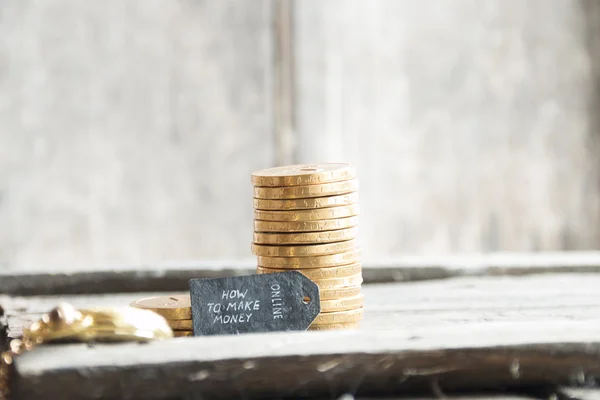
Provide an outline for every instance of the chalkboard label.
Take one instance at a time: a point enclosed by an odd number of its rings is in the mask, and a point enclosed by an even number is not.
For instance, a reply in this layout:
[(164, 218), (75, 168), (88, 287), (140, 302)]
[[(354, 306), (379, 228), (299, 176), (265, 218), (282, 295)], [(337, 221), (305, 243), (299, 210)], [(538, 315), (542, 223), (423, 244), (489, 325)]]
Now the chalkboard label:
[(256, 332), (287, 331), (306, 330), (320, 312), (319, 286), (297, 271), (213, 279), (190, 279), (190, 290), (194, 336), (204, 335), (233, 334)]

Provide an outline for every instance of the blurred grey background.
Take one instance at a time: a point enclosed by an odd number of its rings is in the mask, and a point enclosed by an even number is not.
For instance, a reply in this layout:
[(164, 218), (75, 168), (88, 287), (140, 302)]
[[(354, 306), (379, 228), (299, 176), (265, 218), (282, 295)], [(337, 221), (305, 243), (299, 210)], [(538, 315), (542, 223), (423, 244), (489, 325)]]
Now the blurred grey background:
[(50, 269), (211, 258), (250, 258), (252, 222), (250, 173), (261, 168), (303, 162), (347, 161), (358, 164), (361, 182), (361, 240), (367, 260), (406, 254), (441, 254), (471, 252), (600, 249), (600, 80), (600, 3), (595, 0), (414, 0), (252, 0), (148, 0), (144, 1), (8, 0), (0, 3), (0, 267), (6, 269), (46, 266)]

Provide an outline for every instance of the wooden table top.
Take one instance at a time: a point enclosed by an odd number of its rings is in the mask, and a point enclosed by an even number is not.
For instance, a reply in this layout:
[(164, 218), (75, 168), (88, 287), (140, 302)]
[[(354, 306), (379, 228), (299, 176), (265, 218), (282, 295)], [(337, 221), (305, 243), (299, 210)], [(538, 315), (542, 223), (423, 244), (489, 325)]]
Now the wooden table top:
[[(188, 338), (144, 344), (44, 346), (19, 357), (16, 362), (16, 394), (22, 398), (41, 396), (71, 399), (107, 397), (126, 398), (230, 398), (262, 398), (307, 396), (313, 398), (336, 398), (345, 394), (356, 396), (380, 395), (462, 398), (466, 393), (477, 398), (569, 398), (600, 398), (595, 388), (600, 369), (600, 275), (591, 260), (570, 265), (563, 260), (552, 266), (513, 263), (509, 268), (489, 268), (490, 262), (464, 268), (434, 266), (447, 277), (440, 279), (414, 280), (364, 284), (365, 318), (359, 331), (280, 333)], [(8, 338), (19, 337), (22, 327), (61, 301), (68, 301), (77, 307), (94, 306), (123, 306), (135, 299), (152, 293), (49, 294), (46, 287), (43, 296), (0, 295)], [(402, 265), (395, 270), (398, 275), (424, 277), (409, 269), (427, 268), (421, 265)], [(389, 277), (395, 273), (392, 264), (371, 267), (371, 279), (383, 270)], [(161, 287), (159, 282), (146, 286)]]

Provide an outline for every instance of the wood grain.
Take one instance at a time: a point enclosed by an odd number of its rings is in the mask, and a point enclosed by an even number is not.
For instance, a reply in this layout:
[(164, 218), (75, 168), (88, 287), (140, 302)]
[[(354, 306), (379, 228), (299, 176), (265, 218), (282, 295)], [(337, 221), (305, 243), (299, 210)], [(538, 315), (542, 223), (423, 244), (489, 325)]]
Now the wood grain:
[[(254, 274), (256, 270), (256, 259), (245, 261), (215, 261), (168, 263), (140, 266), (129, 266), (96, 268), (92, 270), (64, 269), (59, 272), (48, 272), (43, 269), (31, 269), (25, 272), (15, 271), (0, 272), (0, 294), (6, 294), (26, 296), (38, 295), (85, 294), (189, 290), (188, 279), (236, 276)], [(405, 282), (465, 276), (513, 276), (547, 274), (579, 274), (600, 273), (600, 252), (571, 252), (567, 253), (504, 253), (480, 255), (459, 255), (442, 257), (428, 256), (404, 256), (375, 261), (366, 261), (363, 265), (363, 277), (365, 283), (388, 282)]]
[[(332, 397), (344, 394), (377, 395), (449, 394), (468, 391), (479, 399), (482, 390), (496, 390), (538, 398), (549, 398), (556, 385), (594, 387), (600, 373), (600, 317), (600, 274), (547, 274), (505, 276), (463, 276), (448, 279), (364, 285), (365, 318), (359, 331), (255, 335), (209, 338), (181, 339), (147, 345), (85, 346), (78, 345), (40, 348), (17, 360), (17, 393), (25, 398), (45, 392), (48, 397), (60, 392), (62, 398), (124, 397), (131, 398), (165, 398), (200, 395), (211, 398), (256, 398), (303, 395)], [(19, 336), (22, 327), (59, 302), (66, 301), (77, 307), (103, 306), (112, 307), (125, 306), (131, 301), (154, 293), (17, 297), (0, 295), (0, 302), (7, 313), (10, 339)]]
[(0, 352), (4, 351), (8, 346), (8, 318), (4, 315), (4, 311), (2, 306), (0, 304)]
[(431, 330), (417, 337), (403, 330), (371, 332), (322, 332), (185, 338), (147, 344), (101, 345), (70, 345), (41, 347), (17, 358), (15, 365), (17, 377), (15, 389), (18, 398), (34, 398), (41, 395), (66, 399), (111, 398), (151, 399), (196, 396), (215, 398), (252, 398), (306, 396), (339, 396), (345, 393), (372, 394), (405, 394), (430, 392), (433, 384), (441, 390), (469, 390), (525, 388), (556, 384), (584, 385), (600, 375), (600, 344), (593, 340), (600, 334), (599, 325), (573, 323), (524, 324), (500, 327), (491, 325), (475, 331), (464, 329), (440, 331)]
[[(404, 329), (418, 335), (431, 329), (435, 330), (442, 326), (444, 332), (449, 329), (479, 329), (486, 326), (518, 326), (524, 323), (537, 323), (542, 327), (553, 321), (566, 323), (575, 322), (595, 324), (600, 317), (600, 294), (597, 289), (600, 285), (600, 274), (549, 274), (545, 275), (492, 277), (459, 277), (443, 280), (439, 280), (363, 285), (362, 291), (365, 297), (365, 318), (360, 329), (364, 331), (375, 331)], [(20, 337), (22, 325), (30, 322), (62, 301), (71, 303), (76, 307), (105, 306), (109, 307), (126, 306), (133, 300), (149, 296), (155, 293), (130, 293), (124, 294), (71, 295), (53, 296), (0, 296), (0, 304), (5, 308), (9, 321), (9, 337)]]

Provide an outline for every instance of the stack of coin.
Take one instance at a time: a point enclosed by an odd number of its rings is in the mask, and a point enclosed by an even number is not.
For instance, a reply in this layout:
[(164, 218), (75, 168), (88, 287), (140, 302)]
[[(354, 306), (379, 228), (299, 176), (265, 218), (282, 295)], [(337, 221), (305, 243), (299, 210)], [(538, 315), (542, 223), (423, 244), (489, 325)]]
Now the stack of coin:
[(255, 219), (252, 249), (258, 260), (257, 274), (297, 270), (315, 282), (320, 290), (321, 312), (309, 329), (315, 330), (356, 328), (363, 316), (362, 273), (359, 250), (356, 243), (358, 219), (358, 185), (355, 168), (348, 164), (320, 164), (316, 165), (296, 165), (267, 169), (253, 173)]
[(193, 327), (191, 313), (191, 302), (189, 294), (175, 294), (177, 295), (148, 297), (131, 302), (130, 306), (138, 308), (150, 310), (164, 317), (173, 331), (173, 337), (193, 336)]

